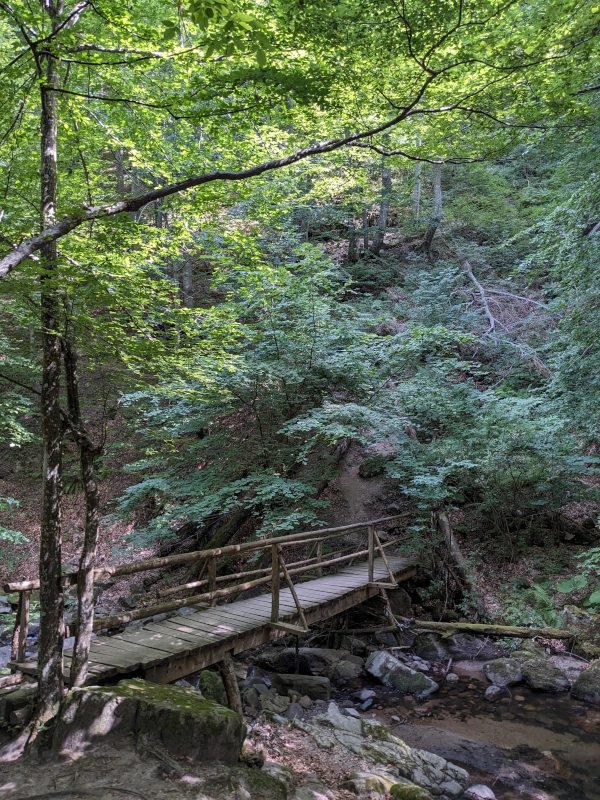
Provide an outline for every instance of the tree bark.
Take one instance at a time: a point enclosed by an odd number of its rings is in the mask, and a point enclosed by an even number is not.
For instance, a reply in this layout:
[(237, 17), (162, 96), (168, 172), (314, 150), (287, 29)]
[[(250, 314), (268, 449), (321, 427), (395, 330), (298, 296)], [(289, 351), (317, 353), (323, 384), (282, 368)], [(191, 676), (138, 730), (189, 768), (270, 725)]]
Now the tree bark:
[(421, 191), (421, 178), (422, 166), (421, 162), (418, 162), (415, 167), (415, 183), (413, 195), (413, 211), (416, 221), (418, 222), (420, 213)]
[(356, 232), (353, 213), (351, 214), (349, 220), (349, 233), (348, 256), (347, 260), (349, 264), (357, 262), (357, 241)]
[(87, 678), (89, 651), (94, 620), (94, 602), (93, 589), (96, 560), (99, 520), (99, 490), (94, 461), (102, 449), (92, 444), (82, 418), (79, 396), (76, 347), (72, 329), (68, 329), (63, 346), (70, 422), (79, 449), (81, 477), (84, 489), (86, 515), (84, 540), (77, 579), (77, 622), (70, 676), (72, 686), (83, 686)]
[(375, 235), (371, 250), (375, 255), (379, 255), (383, 245), (389, 213), (391, 190), (392, 192), (391, 173), (391, 169), (383, 167), (382, 172), (382, 190), (380, 212), (378, 224), (378, 228)]
[[(40, 577), (40, 612), (38, 704), (34, 723), (39, 727), (55, 715), (62, 697), (63, 594), (60, 582), (62, 537), (61, 524), (62, 478), (62, 446), (63, 430), (60, 409), (61, 346), (59, 332), (60, 303), (55, 283), (57, 264), (57, 246), (55, 241), (49, 241), (40, 247), (41, 281), (41, 314), (43, 349), (41, 402), (41, 422), (43, 446), (43, 470), (39, 573)], [(43, 228), (55, 225), (58, 187), (57, 160), (58, 104), (56, 88), (60, 85), (56, 59), (49, 47), (40, 57), (45, 65), (45, 75), (41, 76), (41, 215)], [(57, 28), (60, 8), (53, 2), (45, 5), (52, 22), (52, 31)]]
[(362, 215), (363, 235), (363, 257), (364, 259), (368, 258), (369, 250), (369, 244), (368, 221), (368, 212), (365, 208)]
[(430, 255), (431, 245), (436, 232), (442, 221), (442, 193), (441, 182), (442, 166), (441, 162), (434, 163), (433, 180), (433, 213), (426, 232), (423, 243), (423, 248), (428, 255)]
[(219, 665), (220, 672), (222, 677), (230, 709), (240, 715), (243, 721), (243, 711), (241, 695), (234, 669), (233, 660), (230, 652), (227, 651)]
[(183, 270), (183, 303), (186, 308), (194, 308), (194, 303), (193, 271), (193, 265), (189, 255), (185, 258)]

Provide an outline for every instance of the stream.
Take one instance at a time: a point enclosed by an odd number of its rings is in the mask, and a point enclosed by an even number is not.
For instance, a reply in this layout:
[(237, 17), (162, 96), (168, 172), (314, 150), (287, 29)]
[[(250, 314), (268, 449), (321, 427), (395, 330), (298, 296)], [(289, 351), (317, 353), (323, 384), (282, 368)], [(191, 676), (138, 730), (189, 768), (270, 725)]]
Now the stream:
[[(459, 677), (458, 683), (444, 683), (439, 691), (424, 703), (408, 695), (402, 695), (374, 681), (364, 680), (364, 687), (375, 691), (377, 708), (365, 714), (388, 725), (411, 746), (431, 751), (467, 769), (472, 777), (491, 787), (499, 800), (510, 800), (527, 797), (537, 800), (600, 800), (600, 708), (571, 699), (568, 693), (550, 694), (533, 692), (524, 685), (514, 686), (499, 701), (489, 702), (484, 699), (484, 691), (490, 685), (482, 670), (482, 662), (461, 661), (454, 663), (453, 670)], [(337, 690), (333, 697), (341, 704), (350, 700), (355, 692)]]

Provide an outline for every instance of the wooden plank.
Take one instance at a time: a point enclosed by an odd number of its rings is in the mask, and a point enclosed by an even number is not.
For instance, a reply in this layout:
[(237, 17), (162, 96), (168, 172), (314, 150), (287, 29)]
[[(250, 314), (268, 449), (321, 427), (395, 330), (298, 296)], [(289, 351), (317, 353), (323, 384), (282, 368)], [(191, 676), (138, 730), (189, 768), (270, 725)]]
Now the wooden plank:
[(162, 623), (157, 623), (163, 631), (168, 627), (172, 630), (174, 629), (184, 635), (188, 636), (193, 634), (196, 638), (208, 641), (217, 640), (221, 640), (229, 637), (236, 632), (233, 628), (224, 629), (223, 627), (217, 628), (218, 626), (201, 624), (195, 621), (176, 623), (167, 620)]
[[(190, 642), (184, 640), (179, 637), (173, 636), (169, 636), (154, 631), (148, 639), (141, 643), (147, 643), (147, 645), (155, 650), (167, 653), (179, 653), (184, 652), (190, 646)], [(135, 632), (122, 635), (123, 639), (128, 642), (137, 643), (137, 641), (134, 637)]]
[(271, 550), (271, 565), (272, 569), (271, 582), (271, 609), (270, 620), (276, 623), (279, 619), (280, 580), (279, 570), (280, 566), (280, 552), (277, 544), (273, 544)]
[(105, 637), (100, 643), (102, 647), (113, 649), (129, 657), (139, 660), (142, 665), (146, 666), (150, 666), (154, 663), (159, 663), (169, 656), (164, 651), (155, 649), (145, 644), (133, 643), (117, 639), (117, 637)]
[(187, 643), (190, 648), (194, 646), (197, 642), (204, 642), (211, 644), (218, 640), (222, 639), (222, 637), (217, 637), (188, 626), (175, 625), (168, 625), (168, 620), (163, 623), (156, 623), (157, 627), (156, 632), (165, 635), (172, 635), (175, 640), (179, 639)]
[(284, 631), (285, 633), (297, 635), (305, 635), (309, 632), (308, 628), (304, 628), (297, 626), (284, 623), (279, 621), (277, 622), (269, 622), (269, 627), (275, 628)]

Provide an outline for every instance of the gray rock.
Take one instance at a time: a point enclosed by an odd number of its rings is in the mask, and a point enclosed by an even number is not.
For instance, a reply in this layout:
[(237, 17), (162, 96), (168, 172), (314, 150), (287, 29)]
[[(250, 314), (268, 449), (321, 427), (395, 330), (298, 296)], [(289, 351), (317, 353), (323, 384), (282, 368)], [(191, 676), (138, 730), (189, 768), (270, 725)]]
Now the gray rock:
[(360, 706), (361, 711), (365, 712), (366, 711), (367, 711), (375, 705), (375, 701), (373, 698), (369, 698), (363, 702)]
[(507, 648), (498, 644), (467, 633), (454, 634), (449, 643), (450, 654), (457, 660), (464, 659), (476, 659), (480, 661), (485, 661), (508, 656), (509, 653)]
[(298, 787), (292, 797), (293, 800), (334, 800), (334, 794), (323, 784), (317, 781)]
[(447, 661), (450, 656), (450, 651), (447, 642), (442, 639), (441, 635), (433, 632), (425, 632), (417, 635), (413, 643), (412, 649), (415, 654), (426, 661)]
[(396, 783), (390, 788), (390, 795), (393, 800), (433, 800), (433, 795), (428, 790), (412, 785)]
[(328, 677), (320, 676), (312, 676), (289, 674), (280, 674), (275, 676), (273, 680), (276, 690), (282, 695), (287, 694), (289, 690), (293, 690), (300, 696), (306, 695), (313, 700), (320, 700), (329, 701), (331, 692), (331, 683)]
[(498, 699), (505, 694), (504, 688), (496, 685), (492, 685), (487, 688), (485, 692), (484, 696), (486, 700), (492, 702)]
[(341, 714), (334, 703), (331, 703), (327, 714), (313, 718), (310, 722), (295, 721), (293, 725), (312, 736), (320, 748), (327, 750), (339, 744), (361, 758), (373, 764), (382, 765), (387, 769), (398, 773), (401, 779), (406, 779), (436, 794), (454, 798), (459, 797), (467, 786), (469, 773), (459, 767), (434, 754), (421, 750), (410, 748), (387, 727), (373, 720), (365, 719), (355, 719)]
[(259, 700), (259, 695), (255, 687), (251, 687), (242, 694), (243, 702), (253, 708), (259, 708), (260, 705)]
[(0, 615), (7, 615), (12, 613), (12, 609), (10, 605), (6, 604), (0, 603)]
[(0, 647), (0, 668), (5, 668), (11, 659), (11, 649), (12, 651), (11, 645), (6, 645), (8, 646)]
[(372, 698), (376, 697), (375, 691), (367, 689), (362, 689), (358, 694), (358, 700), (365, 701)]
[(372, 793), (385, 796), (390, 790), (393, 785), (397, 782), (397, 778), (389, 774), (380, 774), (376, 772), (361, 772), (350, 773), (346, 781), (341, 784), (339, 788), (363, 797), (370, 797)]
[(191, 607), (182, 607), (177, 611), (177, 615), (183, 617), (192, 615), (198, 613), (198, 609), (195, 609)]
[(348, 716), (360, 719), (360, 714), (356, 709), (352, 708), (346, 708), (345, 711), (345, 715)]
[(140, 679), (130, 679), (109, 687), (89, 687), (71, 690), (64, 705), (54, 732), (52, 747), (55, 754), (76, 758), (86, 753), (100, 742), (120, 747), (134, 740), (141, 750), (147, 741), (177, 757), (185, 757), (197, 762), (219, 761), (230, 764), (237, 763), (247, 730), (238, 714), (200, 696), (196, 691), (180, 687), (152, 684)]
[(600, 704), (600, 661), (597, 661), (586, 670), (581, 673), (573, 685), (571, 691), (571, 696), (591, 703)]
[(589, 659), (593, 659), (600, 658), (600, 615), (586, 611), (575, 606), (570, 605), (565, 607), (561, 613), (562, 621), (562, 627), (575, 633), (578, 634), (575, 644), (575, 653)]
[(357, 638), (349, 636), (343, 636), (341, 640), (341, 648), (348, 651), (352, 654), (355, 654), (361, 657), (366, 655), (366, 644), (361, 640)]
[[(338, 649), (300, 647), (298, 651), (299, 672), (305, 675), (324, 676), (334, 679), (338, 676), (346, 678), (348, 672), (355, 673), (357, 667), (338, 667), (342, 661), (358, 666), (362, 669), (364, 662), (362, 658), (346, 650)], [(294, 648), (285, 648), (278, 652), (273, 662), (273, 668), (277, 673), (290, 674), (296, 672), (296, 652)]]
[(378, 650), (370, 655), (365, 665), (366, 670), (384, 684), (405, 694), (413, 694), (421, 696), (426, 696), (438, 690), (439, 686), (432, 679), (418, 671), (412, 669), (387, 652)]
[(546, 659), (534, 659), (527, 659), (523, 664), (522, 673), (527, 684), (532, 690), (547, 692), (555, 692), (568, 691), (571, 685), (569, 680), (565, 673)]
[(410, 596), (403, 588), (399, 587), (395, 589), (387, 590), (387, 594), (389, 599), (391, 608), (394, 615), (403, 617), (407, 617), (411, 616), (412, 606), (412, 601)]
[(465, 798), (469, 798), (469, 800), (496, 800), (496, 796), (492, 789), (487, 786), (480, 784), (469, 787), (465, 793)]
[(295, 787), (297, 780), (294, 771), (290, 768), (276, 762), (265, 761), (264, 765), (262, 767), (262, 771), (274, 778), (280, 781), (290, 790)]
[(499, 658), (485, 663), (483, 666), (483, 671), (490, 682), (497, 686), (502, 687), (510, 686), (518, 683), (523, 680), (523, 676), (521, 664), (518, 660), (509, 658)]
[(295, 718), (303, 719), (305, 711), (303, 707), (298, 703), (292, 702), (289, 706), (285, 712), (285, 717), (288, 719), (297, 719)]
[(447, 674), (446, 679), (446, 683), (453, 684), (459, 682), (459, 676), (455, 673), (451, 672)]

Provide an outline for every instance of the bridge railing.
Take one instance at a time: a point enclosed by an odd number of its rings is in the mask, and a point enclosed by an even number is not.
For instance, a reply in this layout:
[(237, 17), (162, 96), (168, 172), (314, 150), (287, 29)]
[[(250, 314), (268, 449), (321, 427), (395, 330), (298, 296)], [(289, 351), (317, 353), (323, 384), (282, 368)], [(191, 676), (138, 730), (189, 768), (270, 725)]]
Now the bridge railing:
[[(376, 585), (387, 587), (396, 584), (386, 556), (384, 548), (397, 542), (381, 543), (376, 527), (399, 521), (409, 515), (405, 513), (359, 523), (252, 541), (223, 547), (143, 560), (126, 564), (99, 567), (94, 572), (94, 580), (102, 580), (188, 564), (201, 564), (200, 579), (157, 591), (152, 598), (161, 601), (176, 594), (186, 593), (182, 598), (145, 606), (120, 614), (94, 619), (93, 630), (98, 631), (118, 627), (134, 621), (173, 611), (183, 607), (206, 608), (253, 588), (270, 583), (272, 601), (270, 625), (294, 633), (304, 633), (307, 629), (306, 620), (291, 577), (313, 572), (322, 577), (324, 569), (337, 568), (356, 559), (366, 558), (368, 565), (368, 581), (374, 584), (374, 562), (378, 552), (387, 568), (390, 582)], [(11, 662), (20, 663), (25, 660), (31, 596), (32, 592), (39, 588), (39, 580), (5, 583), (4, 591), (19, 594), (17, 615), (12, 643)], [(241, 554), (262, 553), (270, 552), (270, 565), (240, 572), (218, 575), (218, 560)], [(287, 585), (296, 604), (299, 626), (291, 625), (280, 621), (279, 597), (282, 579)], [(357, 549), (356, 544), (325, 552), (324, 544), (344, 537), (351, 533), (367, 533), (366, 547)], [(312, 545), (307, 557), (287, 563), (284, 554), (287, 549)], [(61, 575), (61, 587), (67, 588), (77, 584), (78, 570)], [(73, 635), (76, 623), (65, 628), (65, 635)], [(207, 591), (192, 594), (201, 587)]]

